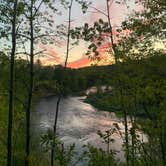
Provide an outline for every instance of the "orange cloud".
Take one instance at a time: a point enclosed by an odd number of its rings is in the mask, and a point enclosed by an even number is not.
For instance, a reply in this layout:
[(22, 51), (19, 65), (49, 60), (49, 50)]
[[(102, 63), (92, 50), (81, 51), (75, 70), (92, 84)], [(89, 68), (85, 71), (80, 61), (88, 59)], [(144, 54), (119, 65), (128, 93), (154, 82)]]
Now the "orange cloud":
[(91, 61), (88, 57), (84, 56), (80, 59), (72, 62), (69, 62), (67, 66), (67, 67), (71, 68), (75, 68), (75, 69), (87, 66), (90, 66), (91, 65)]
[(110, 49), (112, 46), (113, 45), (109, 42), (103, 44), (101, 44), (103, 45), (99, 47), (98, 50), (100, 54), (101, 54), (109, 50), (110, 50)]
[[(39, 48), (40, 46), (40, 48), (45, 50), (46, 57), (43, 58), (42, 63), (44, 65), (52, 65), (59, 64), (64, 65), (64, 59), (61, 57), (60, 56), (58, 53), (59, 52), (56, 52), (55, 48), (54, 48), (49, 45), (44, 45), (40, 44)], [(74, 68), (79, 68), (91, 65), (91, 61), (87, 56), (83, 55), (82, 58), (79, 59), (68, 63), (67, 67)]]

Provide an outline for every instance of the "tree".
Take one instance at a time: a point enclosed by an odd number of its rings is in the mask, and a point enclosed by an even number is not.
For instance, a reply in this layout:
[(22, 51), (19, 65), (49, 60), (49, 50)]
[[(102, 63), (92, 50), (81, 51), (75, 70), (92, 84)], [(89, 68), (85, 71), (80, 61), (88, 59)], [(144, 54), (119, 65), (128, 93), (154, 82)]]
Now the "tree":
[[(122, 25), (122, 29), (118, 32), (127, 31), (125, 30), (130, 31), (130, 35), (126, 37), (127, 36), (122, 36), (122, 37), (119, 41), (118, 50), (118, 54), (119, 58), (123, 61), (128, 61), (132, 59), (137, 59), (139, 60), (144, 58), (148, 58), (152, 56), (162, 56), (163, 53), (164, 55), (164, 47), (158, 48), (156, 46), (157, 43), (161, 45), (165, 45), (164, 44), (163, 42), (165, 38), (164, 25), (164, 21), (163, 21), (165, 17), (164, 10), (166, 4), (164, 1), (160, 0), (149, 2), (151, 1), (145, 0), (141, 0), (136, 3), (140, 3), (143, 7), (143, 10), (137, 12), (130, 16), (128, 20), (123, 22)], [(153, 119), (153, 114), (154, 113), (150, 112), (156, 108), (156, 115), (159, 110), (160, 110), (160, 106), (158, 105), (157, 107), (152, 104), (144, 102), (146, 101), (146, 95), (151, 96), (151, 102), (155, 97), (157, 101), (157, 98), (152, 95), (153, 90), (158, 91), (157, 85), (148, 85), (150, 86), (146, 88), (149, 89), (147, 94), (141, 95), (143, 100), (141, 103), (142, 103), (144, 110), (152, 123), (155, 127), (154, 126), (153, 133), (157, 127), (156, 131), (160, 131), (158, 121)], [(163, 163), (164, 166), (166, 162), (165, 159), (165, 153), (163, 143), (163, 137), (164, 133), (162, 129), (161, 128), (162, 132), (160, 133), (161, 137), (155, 139), (150, 136), (154, 135), (149, 134), (151, 140), (155, 140), (155, 141), (157, 145), (157, 139), (160, 140), (160, 145), (162, 150), (161, 154)], [(153, 161), (152, 159), (152, 162), (157, 162), (159, 158), (155, 155), (151, 158), (155, 160)], [(164, 100), (161, 97), (159, 102), (157, 103), (159, 103)], [(147, 84), (151, 84), (151, 78)], [(143, 87), (143, 91), (146, 92), (146, 91)], [(154, 134), (158, 137), (159, 134)], [(157, 115), (154, 117), (157, 118)], [(150, 76), (153, 76), (154, 72), (153, 74)], [(158, 149), (158, 147), (155, 148)], [(148, 107), (151, 106), (153, 107)], [(152, 152), (153, 154), (153, 149)]]
[(12, 28), (12, 48), (11, 52), (10, 69), (10, 93), (9, 106), (8, 129), (8, 154), (7, 165), (10, 166), (12, 165), (12, 127), (13, 119), (12, 121), (13, 115), (13, 105), (14, 93), (13, 95), (14, 91), (14, 63), (15, 59), (14, 56), (15, 58), (16, 42), (16, 25), (17, 9), (17, 4), (18, 4), (17, 0), (15, 0), (13, 9), (13, 13)]
[[(50, 8), (54, 11), (56, 11), (55, 7), (51, 3), (55, 1), (39, 0), (33, 0), (29, 1), (24, 1), (25, 9), (24, 16), (25, 14), (25, 19), (24, 21), (28, 20), (29, 22), (29, 29), (25, 29), (25, 26), (23, 26), (23, 31), (19, 32), (19, 34), (18, 35), (23, 38), (30, 41), (30, 53), (25, 52), (28, 54), (30, 58), (29, 69), (29, 79), (28, 96), (26, 112), (26, 154), (25, 165), (27, 166), (29, 165), (30, 149), (30, 121), (31, 109), (33, 93), (34, 85), (34, 56), (38, 54), (39, 53), (35, 53), (35, 45), (38, 40), (46, 40), (49, 32), (48, 31), (48, 30), (42, 28), (41, 24), (38, 25), (40, 26), (37, 26), (38, 20), (40, 16), (41, 22), (43, 21), (47, 22), (51, 27), (53, 22), (53, 21), (46, 16), (43, 16), (42, 12), (40, 10), (42, 5), (45, 5), (45, 9)], [(42, 34), (40, 33), (41, 29), (45, 32)], [(51, 17), (50, 14), (49, 17)], [(41, 52), (42, 51), (38, 52), (41, 53)]]
[[(69, 55), (70, 38), (70, 31), (71, 23), (71, 19), (73, 0), (71, 0), (69, 3), (68, 10), (69, 14), (68, 12), (68, 18), (69, 16), (68, 21), (68, 25), (67, 40), (66, 57), (64, 67), (64, 69), (66, 69)], [(54, 122), (53, 129), (53, 134), (55, 138), (56, 135), (57, 123), (59, 110), (59, 106), (61, 99), (61, 94), (59, 93), (56, 106), (56, 110)], [(51, 152), (51, 166), (55, 165), (54, 164), (54, 150), (55, 142), (53, 141), (53, 146)], [(54, 140), (56, 139), (52, 139)]]
[[(124, 61), (130, 59), (138, 59), (145, 58), (156, 55), (157, 54), (164, 53), (164, 45), (165, 33), (164, 26), (165, 12), (164, 14), (165, 2), (162, 0), (158, 0), (150, 2), (151, 1), (145, 0), (140, 0), (136, 2), (141, 4), (143, 9), (137, 12), (130, 16), (128, 20), (123, 22), (122, 26), (119, 30), (119, 32), (126, 31), (130, 31), (130, 35), (129, 36), (125, 36), (123, 35), (119, 40), (118, 51), (118, 55), (120, 59)], [(157, 49), (156, 44), (163, 45), (163, 48), (158, 48)]]
[[(9, 102), (9, 106), (8, 123), (8, 143), (7, 147), (8, 151), (7, 160), (7, 165), (10, 166), (12, 165), (12, 135), (13, 123), (13, 119), (14, 101), (14, 69), (16, 45), (16, 34), (17, 28), (16, 30), (17, 23), (18, 9), (18, 1), (16, 0), (14, 2), (10, 1), (7, 2), (1, 1), (1, 21), (4, 22), (5, 20), (5, 18), (10, 20), (9, 23), (11, 26), (12, 33), (11, 34), (12, 41), (11, 44), (12, 45), (10, 59), (10, 79)], [(9, 6), (9, 9), (6, 14), (5, 8), (8, 8)], [(1, 32), (5, 35), (6, 32)], [(9, 10), (11, 10), (11, 14), (10, 12)], [(11, 5), (11, 9), (10, 7)]]
[(34, 83), (34, 31), (33, 27), (34, 29), (33, 21), (35, 16), (33, 12), (34, 1), (32, 0), (31, 0), (30, 5), (30, 19), (29, 17), (30, 25), (30, 84), (29, 89), (28, 100), (26, 114), (26, 154), (25, 165), (28, 166), (29, 164), (28, 157), (29, 159), (30, 149), (30, 115), (32, 100), (33, 89)]
[[(110, 55), (114, 57), (114, 60), (116, 64), (118, 62), (118, 58), (116, 49), (117, 45), (117, 41), (115, 41), (116, 37), (116, 35), (114, 35), (114, 30), (115, 32), (117, 28), (113, 28), (111, 21), (111, 17), (110, 19), (111, 13), (110, 8), (111, 6), (114, 2), (114, 0), (105, 0), (106, 10), (106, 12), (103, 11), (95, 7), (94, 7), (90, 4), (89, 8), (92, 8), (94, 11), (99, 13), (105, 17), (106, 18), (102, 19), (100, 18), (97, 22), (96, 20), (92, 26), (91, 26), (87, 23), (85, 23), (83, 27), (78, 27), (74, 29), (71, 30), (71, 37), (74, 39), (81, 39), (89, 43), (90, 43), (86, 55), (93, 59), (101, 60), (100, 59), (100, 53), (99, 49), (106, 44), (107, 44), (107, 50), (105, 51), (109, 52)], [(123, 0), (120, 0), (122, 1), (115, 1), (115, 3), (122, 4), (127, 1)]]

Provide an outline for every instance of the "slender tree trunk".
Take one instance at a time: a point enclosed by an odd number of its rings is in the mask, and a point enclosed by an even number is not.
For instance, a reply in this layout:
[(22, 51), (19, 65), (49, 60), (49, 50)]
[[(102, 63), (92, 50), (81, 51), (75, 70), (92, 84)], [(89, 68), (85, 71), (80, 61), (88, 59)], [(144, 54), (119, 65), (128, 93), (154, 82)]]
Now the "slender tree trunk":
[[(68, 24), (68, 29), (67, 40), (67, 44), (66, 57), (64, 67), (65, 70), (67, 68), (67, 64), (69, 55), (70, 39), (70, 34), (71, 24), (71, 20), (72, 8), (73, 0), (70, 1), (68, 20), (69, 21)], [(59, 107), (61, 99), (61, 95), (59, 95), (57, 100), (56, 109), (54, 124), (53, 131), (54, 136), (56, 136), (57, 133), (56, 132), (57, 127), (57, 123), (59, 111)], [(51, 152), (51, 166), (54, 166), (54, 162), (55, 148), (54, 150), (55, 146), (55, 140), (53, 140), (53, 146)]]
[[(109, 4), (110, 0), (106, 0), (107, 14), (108, 23), (110, 28), (110, 38), (112, 46), (113, 53), (115, 60), (115, 64), (117, 64), (118, 60), (116, 49), (113, 37), (113, 31), (111, 22), (110, 17), (110, 8), (109, 10), (110, 5)], [(126, 154), (126, 158), (127, 166), (129, 165), (129, 145), (128, 130), (128, 126), (127, 117), (127, 113), (125, 107), (123, 103), (123, 100), (122, 102), (122, 106), (124, 117), (125, 133), (125, 140)], [(123, 94), (122, 92), (122, 89), (120, 90), (121, 92), (121, 98)]]
[(129, 143), (128, 134), (128, 130), (127, 117), (127, 113), (125, 107), (123, 111), (124, 115), (124, 119), (125, 129), (125, 140), (126, 154), (126, 158), (127, 166), (129, 166)]
[(125, 145), (126, 159), (127, 166), (129, 166), (129, 144), (128, 131), (128, 127), (127, 114), (126, 109), (124, 105), (123, 96), (123, 89), (122, 88), (120, 89), (121, 101), (122, 105), (121, 108), (123, 111), (124, 120), (125, 132)]
[(135, 141), (136, 143), (135, 134), (136, 136), (135, 129), (135, 121), (134, 117), (129, 118), (131, 119), (132, 127), (132, 133), (130, 133), (132, 138), (131, 143), (131, 148), (132, 146), (131, 153), (132, 158), (131, 161), (131, 165), (134, 166), (135, 164)]
[(8, 123), (8, 140), (7, 151), (8, 149), (7, 158), (7, 166), (12, 166), (12, 136), (13, 122), (13, 118), (14, 102), (14, 73), (15, 59), (16, 43), (16, 23), (17, 11), (17, 7), (18, 1), (16, 0), (14, 2), (13, 11), (12, 28), (12, 48), (11, 52), (10, 67), (10, 84), (9, 101), (9, 106)]
[(132, 139), (132, 151), (131, 152), (132, 156), (131, 165), (134, 166), (135, 166), (135, 156), (136, 158), (135, 154), (136, 148), (135, 150), (136, 138), (136, 118), (135, 120), (137, 109), (137, 91), (135, 87), (133, 91), (134, 91), (134, 97), (133, 95), (134, 99), (134, 108), (132, 112), (131, 111), (131, 116), (130, 120), (131, 118), (132, 127), (132, 131), (131, 135)]
[(165, 138), (164, 133), (164, 127), (159, 124), (160, 125), (159, 128), (160, 133), (159, 134), (159, 138), (161, 150), (161, 153), (163, 165), (164, 166), (166, 165), (166, 153), (164, 145), (165, 145), (164, 142)]
[(115, 59), (115, 63), (117, 63), (117, 58), (115, 45), (113, 37), (113, 31), (111, 22), (110, 17), (110, 11), (109, 6), (110, 8), (109, 2), (111, 1), (107, 0), (106, 0), (107, 12), (107, 16), (108, 22), (110, 29), (110, 38), (112, 46), (113, 54)]
[[(55, 121), (54, 122), (53, 130), (54, 138), (56, 136), (57, 122), (59, 110), (59, 107), (61, 99), (60, 94), (57, 100), (56, 107)], [(53, 141), (53, 146), (51, 152), (51, 166), (55, 165), (54, 164), (54, 156), (55, 150), (54, 152), (55, 148), (54, 150), (55, 146), (55, 138)]]
[(31, 11), (30, 22), (30, 85), (29, 89), (28, 100), (26, 114), (26, 153), (25, 166), (28, 166), (29, 164), (29, 158), (28, 160), (30, 153), (30, 118), (31, 108), (33, 92), (34, 76), (34, 37), (33, 20), (33, 0), (31, 0), (31, 6), (30, 13)]
[(67, 65), (67, 64), (69, 53), (70, 40), (70, 36), (71, 22), (71, 14), (72, 8), (73, 0), (71, 0), (69, 8), (68, 22), (68, 29), (67, 40), (67, 44), (66, 57), (64, 66), (66, 69)]

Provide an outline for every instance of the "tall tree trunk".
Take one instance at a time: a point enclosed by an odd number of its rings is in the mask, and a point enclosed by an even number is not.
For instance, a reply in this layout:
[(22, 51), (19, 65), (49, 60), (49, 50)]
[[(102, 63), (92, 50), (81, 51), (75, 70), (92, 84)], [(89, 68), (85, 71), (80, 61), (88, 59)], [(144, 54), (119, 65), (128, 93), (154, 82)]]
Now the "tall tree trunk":
[(130, 118), (132, 125), (132, 129), (130, 130), (131, 132), (130, 131), (131, 139), (132, 139), (131, 142), (131, 165), (134, 166), (135, 166), (135, 146), (136, 140), (135, 136), (136, 138), (135, 134), (136, 136), (135, 127), (135, 120), (133, 116), (132, 118), (133, 115), (130, 116), (132, 117)]
[(30, 117), (32, 101), (33, 92), (34, 76), (34, 37), (33, 20), (33, 0), (31, 0), (30, 19), (30, 85), (29, 89), (28, 100), (26, 114), (26, 153), (25, 166), (28, 166), (29, 164), (29, 158), (28, 160), (30, 153)]
[(131, 133), (132, 131), (131, 135), (132, 139), (132, 143), (131, 147), (132, 145), (131, 156), (132, 156), (131, 163), (132, 166), (135, 166), (135, 160), (136, 156), (135, 155), (136, 149), (135, 144), (136, 146), (136, 138), (137, 140), (136, 135), (136, 120), (135, 116), (136, 118), (137, 106), (137, 90), (135, 87), (133, 91), (134, 91), (134, 97), (133, 95), (134, 99), (134, 108), (132, 112), (130, 113), (131, 117), (130, 117), (132, 125), (132, 129)]
[[(120, 91), (121, 99), (121, 105), (122, 103), (121, 108), (123, 111), (124, 120), (125, 132), (125, 145), (126, 159), (127, 166), (129, 166), (129, 144), (128, 131), (128, 127), (127, 114), (123, 99), (123, 90), (121, 87)], [(121, 81), (119, 85), (122, 83)]]
[(10, 83), (9, 106), (8, 123), (8, 143), (7, 148), (8, 152), (7, 157), (7, 166), (11, 166), (12, 164), (12, 134), (13, 122), (13, 118), (14, 102), (14, 73), (15, 59), (16, 43), (16, 23), (17, 11), (17, 7), (18, 1), (16, 0), (14, 2), (13, 11), (12, 28), (12, 48), (11, 52), (10, 67)]
[[(54, 123), (53, 130), (54, 137), (56, 136), (57, 122), (59, 110), (59, 107), (61, 99), (60, 95), (59, 94), (56, 105), (56, 110)], [(54, 138), (53, 142), (53, 146), (51, 150), (51, 166), (55, 165), (54, 164), (54, 158), (55, 150), (54, 152), (55, 148), (54, 150), (55, 146), (55, 138)]]
[(115, 59), (115, 63), (117, 63), (117, 58), (115, 45), (113, 37), (113, 31), (111, 22), (110, 17), (110, 11), (109, 6), (110, 8), (109, 2), (111, 1), (107, 0), (106, 0), (107, 14), (108, 23), (110, 28), (110, 38), (112, 46), (113, 54)]
[(124, 119), (125, 131), (125, 142), (126, 154), (126, 158), (127, 166), (129, 166), (129, 145), (128, 132), (128, 128), (127, 117), (127, 113), (125, 107), (123, 111), (124, 115)]
[(159, 123), (159, 138), (161, 150), (161, 153), (163, 165), (164, 166), (166, 165), (166, 151), (164, 145), (165, 147), (165, 142), (164, 144), (165, 140), (165, 135), (164, 126), (161, 126)]
[[(71, 16), (72, 8), (73, 0), (70, 1), (68, 20), (69, 21), (68, 24), (68, 29), (67, 40), (66, 57), (64, 67), (64, 71), (67, 67), (67, 65), (69, 54), (70, 40), (70, 36), (71, 20)], [(54, 122), (53, 131), (54, 137), (55, 137), (57, 133), (56, 132), (57, 127), (57, 123), (59, 111), (59, 107), (61, 99), (61, 95), (60, 93), (57, 100), (56, 109), (56, 110)], [(54, 150), (55, 146), (55, 138), (53, 141), (53, 146), (51, 152), (51, 166), (55, 165), (54, 164), (54, 157), (55, 151), (54, 153), (55, 149)]]
[(71, 14), (72, 8), (73, 0), (71, 0), (69, 8), (68, 21), (68, 29), (67, 40), (67, 44), (66, 57), (64, 67), (65, 69), (67, 66), (68, 58), (69, 54), (70, 40), (70, 36), (71, 22)]

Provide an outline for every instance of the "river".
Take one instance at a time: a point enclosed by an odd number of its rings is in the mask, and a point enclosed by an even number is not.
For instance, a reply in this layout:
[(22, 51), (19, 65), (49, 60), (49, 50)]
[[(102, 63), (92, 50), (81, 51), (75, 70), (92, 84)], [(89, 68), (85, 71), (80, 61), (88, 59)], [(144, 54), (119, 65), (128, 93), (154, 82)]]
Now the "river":
[[(122, 121), (116, 117), (114, 113), (104, 112), (106, 111), (100, 111), (95, 108), (89, 104), (83, 102), (84, 97), (69, 97), (61, 99), (60, 108), (58, 120), (57, 131), (60, 138), (63, 142), (67, 145), (74, 143), (76, 144), (76, 150), (80, 152), (82, 149), (82, 145), (89, 143), (97, 147), (100, 147), (106, 150), (106, 146), (102, 139), (98, 136), (97, 131), (99, 130), (104, 131), (109, 129), (114, 123), (118, 123), (121, 131), (124, 132), (124, 126)], [(35, 111), (32, 114), (32, 126), (33, 130), (32, 135), (40, 135), (46, 132), (49, 128), (53, 128), (55, 112), (56, 110), (56, 104), (57, 98), (52, 96), (53, 97), (46, 97), (40, 100), (36, 107)], [(117, 150), (117, 159), (124, 160), (124, 153), (122, 149), (122, 140), (118, 133), (113, 135), (114, 142), (109, 146), (113, 149)]]

